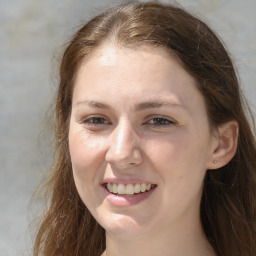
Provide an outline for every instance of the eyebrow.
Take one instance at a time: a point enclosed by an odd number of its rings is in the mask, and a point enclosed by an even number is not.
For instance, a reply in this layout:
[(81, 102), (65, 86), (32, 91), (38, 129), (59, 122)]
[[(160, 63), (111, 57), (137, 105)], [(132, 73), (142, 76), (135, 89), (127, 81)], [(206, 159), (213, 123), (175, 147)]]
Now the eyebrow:
[[(151, 109), (158, 108), (165, 106), (179, 107), (185, 110), (185, 108), (180, 104), (167, 101), (148, 101), (140, 103), (136, 105), (135, 106), (135, 110), (138, 111), (142, 111), (147, 109)], [(92, 100), (81, 100), (83, 101), (79, 101), (74, 105), (87, 105), (91, 107), (102, 109), (112, 109), (112, 107), (110, 105), (100, 102)]]
[(149, 102), (144, 102), (140, 103), (135, 106), (135, 110), (140, 111), (148, 109), (157, 108), (159, 108), (165, 106), (179, 106), (183, 108), (183, 106), (177, 103), (173, 103), (166, 101), (147, 101)]
[(109, 105), (99, 102), (91, 100), (81, 100), (83, 101), (79, 101), (75, 104), (76, 106), (81, 105), (87, 105), (91, 107), (99, 108), (104, 109), (110, 109), (111, 107)]

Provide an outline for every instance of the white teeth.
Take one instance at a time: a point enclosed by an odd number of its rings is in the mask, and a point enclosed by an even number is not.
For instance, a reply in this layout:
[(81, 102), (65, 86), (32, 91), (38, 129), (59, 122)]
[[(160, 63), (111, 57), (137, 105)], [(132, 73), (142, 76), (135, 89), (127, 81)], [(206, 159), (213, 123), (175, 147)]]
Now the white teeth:
[(120, 194), (125, 194), (125, 189), (126, 191), (125, 186), (124, 184), (118, 184), (118, 186), (117, 193)]
[(118, 185), (114, 183), (113, 186), (113, 191), (111, 192), (116, 193), (118, 192), (117, 186)]
[(140, 193), (140, 184), (136, 184), (134, 189), (135, 191), (133, 192), (137, 193)]
[(107, 189), (110, 190), (108, 191), (112, 193), (113, 191), (113, 187), (111, 183), (107, 183)]
[(143, 193), (147, 191), (148, 191), (154, 187), (155, 187), (155, 185), (142, 183), (142, 184), (137, 183), (135, 184), (130, 184), (124, 185), (126, 184), (107, 183), (106, 187), (108, 191), (115, 194), (119, 194), (133, 195), (136, 193)]
[(126, 187), (125, 194), (134, 194), (134, 186), (132, 184), (128, 184)]
[(141, 192), (145, 192), (146, 190), (146, 184), (144, 183), (142, 184), (141, 184), (140, 188), (141, 186), (140, 190)]

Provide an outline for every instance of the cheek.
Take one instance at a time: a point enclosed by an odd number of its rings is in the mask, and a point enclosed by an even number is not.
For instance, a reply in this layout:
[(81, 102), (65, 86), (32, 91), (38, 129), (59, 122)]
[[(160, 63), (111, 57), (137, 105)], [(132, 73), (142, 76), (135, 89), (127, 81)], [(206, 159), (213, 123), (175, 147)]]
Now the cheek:
[(172, 188), (178, 184), (190, 184), (196, 183), (197, 185), (201, 183), (204, 177), (206, 169), (206, 165), (208, 158), (208, 152), (209, 148), (208, 143), (208, 134), (202, 130), (201, 134), (193, 132), (185, 132), (180, 131), (174, 134), (159, 143), (159, 141), (157, 142), (151, 141), (151, 146), (148, 147), (152, 149), (151, 150), (148, 155), (157, 170), (164, 181), (167, 181), (173, 184)]
[(90, 186), (98, 184), (100, 174), (99, 170), (103, 169), (105, 163), (104, 152), (104, 143), (101, 138), (97, 138), (91, 135), (86, 134), (82, 132), (70, 132), (69, 139), (69, 144), (73, 173), (76, 184), (78, 191), (80, 187), (85, 188), (85, 184)]
[(78, 168), (78, 169), (82, 169), (85, 171), (91, 168), (98, 162), (100, 158), (104, 158), (103, 149), (104, 147), (104, 143), (102, 139), (91, 135), (86, 134), (82, 131), (83, 132), (71, 133), (70, 132), (69, 139), (69, 145), (71, 157), (72, 164)]
[(95, 195), (95, 192), (98, 188), (101, 179), (102, 179), (105, 162), (103, 146), (103, 142), (101, 138), (96, 138), (93, 136), (84, 134), (84, 131), (77, 132), (71, 131), (69, 135), (69, 143), (71, 159), (74, 179), (77, 190), (80, 197), (88, 209), (92, 212), (96, 209), (101, 202), (98, 196)]
[(197, 153), (198, 149), (198, 144), (193, 141), (191, 137), (185, 133), (181, 132), (176, 132), (165, 138), (161, 140), (158, 139), (147, 142), (147, 148), (149, 148), (148, 155), (152, 160), (156, 164), (166, 168), (170, 167), (170, 169), (174, 169), (182, 164), (188, 163)]

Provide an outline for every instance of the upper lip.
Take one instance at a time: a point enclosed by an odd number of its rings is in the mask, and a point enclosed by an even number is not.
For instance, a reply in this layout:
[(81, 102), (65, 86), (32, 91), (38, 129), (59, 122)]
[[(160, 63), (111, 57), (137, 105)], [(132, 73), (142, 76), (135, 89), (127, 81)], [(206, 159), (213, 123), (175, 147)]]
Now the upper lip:
[(156, 184), (153, 182), (151, 182), (147, 180), (137, 178), (133, 178), (129, 177), (130, 178), (108, 178), (104, 179), (102, 183), (101, 183), (102, 185), (108, 183), (125, 184), (144, 184), (142, 183), (149, 184)]

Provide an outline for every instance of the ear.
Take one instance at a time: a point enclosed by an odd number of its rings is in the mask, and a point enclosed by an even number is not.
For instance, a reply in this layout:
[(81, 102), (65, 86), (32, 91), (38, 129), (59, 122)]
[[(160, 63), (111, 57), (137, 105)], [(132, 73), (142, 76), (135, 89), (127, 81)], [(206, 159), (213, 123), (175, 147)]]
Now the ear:
[(212, 149), (210, 158), (207, 167), (207, 169), (217, 169), (222, 167), (226, 165), (233, 158), (235, 154), (237, 149), (237, 145), (239, 129), (238, 123), (235, 121), (231, 121), (224, 124), (217, 128), (217, 134), (214, 138), (214, 143), (212, 143)]

